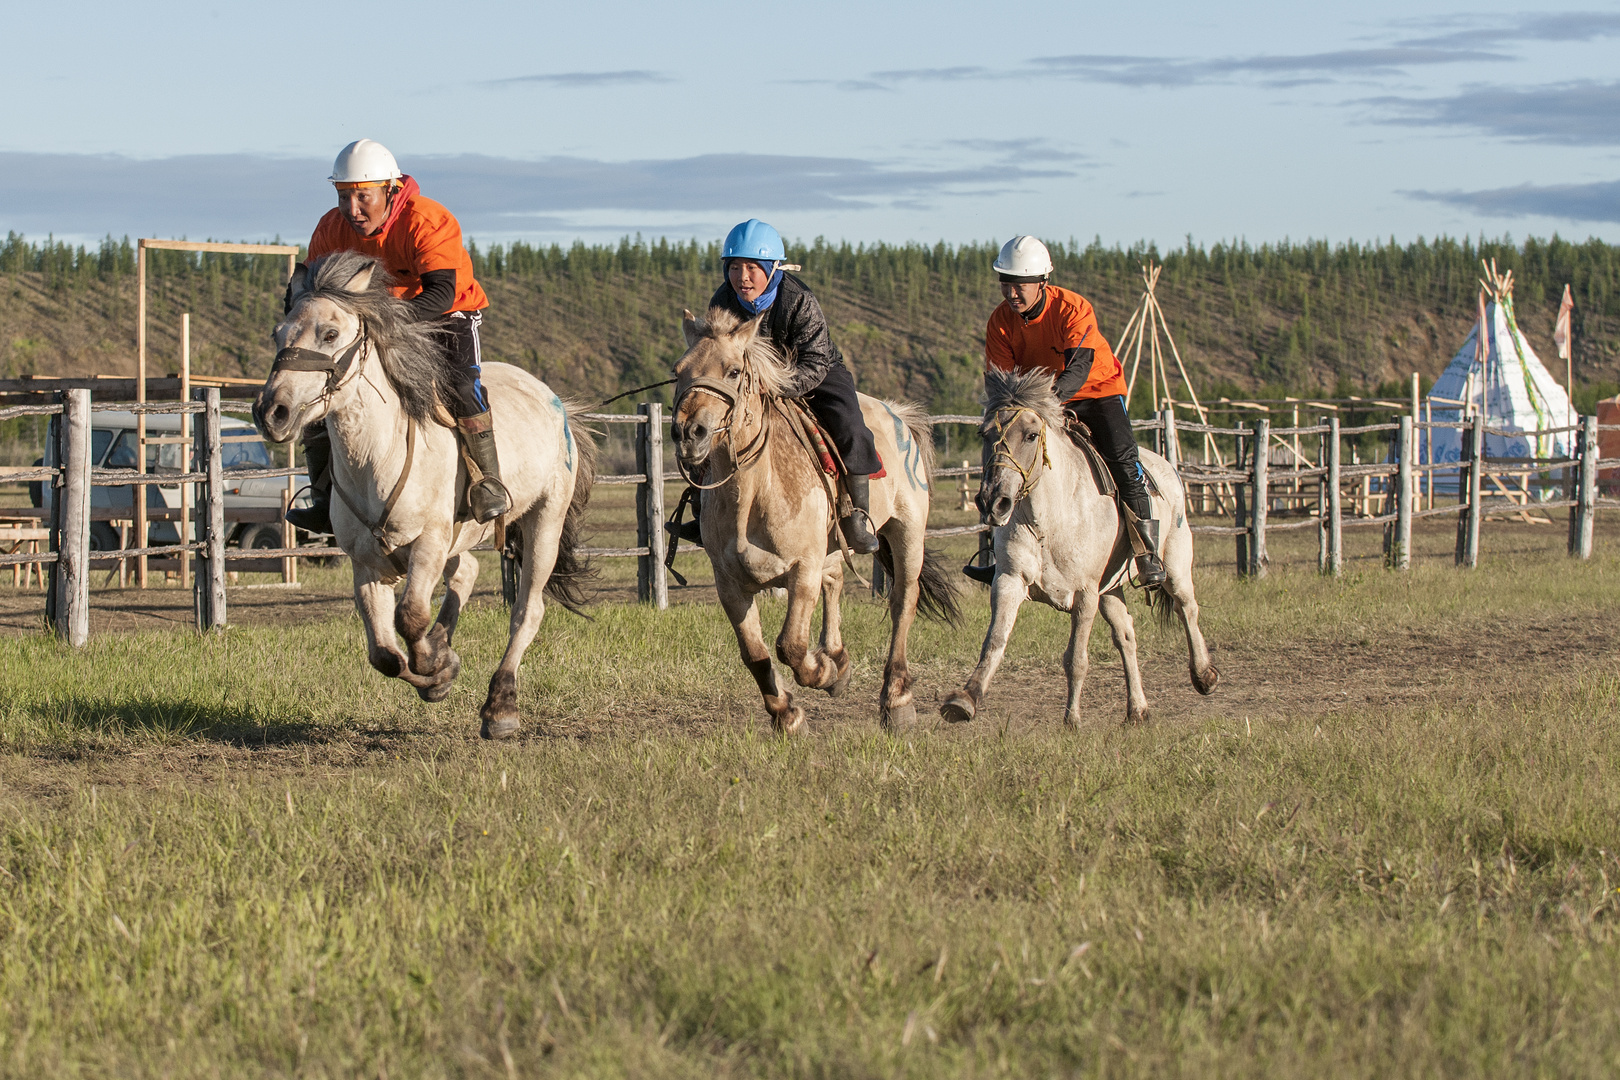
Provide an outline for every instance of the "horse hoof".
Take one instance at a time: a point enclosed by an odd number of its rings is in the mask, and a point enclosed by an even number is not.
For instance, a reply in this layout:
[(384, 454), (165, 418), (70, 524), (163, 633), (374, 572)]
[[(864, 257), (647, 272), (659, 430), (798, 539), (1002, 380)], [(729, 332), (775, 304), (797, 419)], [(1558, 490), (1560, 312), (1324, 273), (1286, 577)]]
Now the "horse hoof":
[(898, 734), (907, 730), (914, 726), (916, 721), (916, 709), (914, 703), (908, 702), (907, 704), (883, 709), (880, 716), (881, 725), (884, 730), (892, 734)]
[(1122, 726), (1128, 727), (1145, 726), (1151, 723), (1151, 714), (1150, 710), (1145, 709), (1138, 713), (1128, 715)]
[(484, 718), (481, 729), (481, 737), (487, 740), (501, 740), (509, 738), (517, 734), (521, 726), (519, 718), (515, 715)]
[(948, 722), (959, 723), (969, 722), (976, 718), (976, 709), (970, 697), (961, 691), (953, 691), (946, 699), (939, 709), (941, 714)]
[(430, 703), (438, 703), (443, 701), (448, 697), (453, 685), (449, 680), (438, 682), (426, 686), (417, 688), (417, 693), (422, 701)]
[(827, 692), (831, 698), (838, 698), (846, 692), (851, 681), (852, 675), (852, 664), (847, 663), (832, 685), (827, 688)]
[(1219, 682), (1220, 674), (1214, 665), (1210, 665), (1202, 677), (1195, 671), (1192, 676), (1192, 682), (1196, 691), (1202, 695), (1207, 696), (1213, 693)]
[(808, 727), (804, 710), (800, 707), (794, 705), (785, 716), (773, 717), (773, 722), (779, 734), (789, 737), (794, 737), (807, 734)]
[(1080, 727), (1080, 714), (1076, 711), (1066, 711), (1063, 719), (1064, 727), (1071, 729), (1076, 729)]

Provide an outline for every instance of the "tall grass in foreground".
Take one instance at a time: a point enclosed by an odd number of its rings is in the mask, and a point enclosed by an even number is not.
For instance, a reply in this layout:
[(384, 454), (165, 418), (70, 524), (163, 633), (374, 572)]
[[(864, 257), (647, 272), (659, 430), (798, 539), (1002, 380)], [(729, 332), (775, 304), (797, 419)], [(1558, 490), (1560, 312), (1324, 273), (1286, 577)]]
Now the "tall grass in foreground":
[[(504, 637), (504, 617), (488, 606), (472, 610), (460, 641), (467, 685), (436, 709), (366, 671), (356, 621), (237, 630), (211, 642), (180, 634), (102, 638), (76, 657), (43, 640), (0, 640), (0, 1071), (12, 1075), (588, 1076), (1287, 1075), (1605, 1075), (1620, 1065), (1620, 973), (1615, 938), (1620, 808), (1614, 656), (1570, 638), (1556, 660), (1476, 672), (1482, 691), (1397, 707), (1210, 715), (1121, 731), (1105, 634), (1098, 632), (1088, 728), (1063, 732), (1057, 657), (1067, 619), (1028, 607), (1008, 663), (1050, 681), (1050, 702), (1011, 701), (995, 721), (889, 740), (862, 709), (791, 745), (767, 736), (723, 618), (709, 607), (601, 610), (596, 622), (550, 618), (522, 673), (523, 703), (545, 736), (506, 748), (477, 745), (472, 714)], [(1563, 619), (1615, 636), (1615, 559), (1588, 564), (1500, 559), (1474, 576), (1437, 567), (1330, 582), (1302, 573), (1242, 584), (1218, 570), (1200, 581), (1210, 635), (1257, 676), (1302, 679), (1298, 656), (1404, 644), (1414, 670), (1459, 663), (1430, 640), (1518, 634)], [(975, 598), (967, 632), (921, 625), (914, 646), (924, 682), (951, 684), (974, 658), (987, 609)], [(881, 662), (882, 610), (853, 602), (848, 625), (868, 697)], [(1139, 619), (1149, 659), (1183, 646)]]

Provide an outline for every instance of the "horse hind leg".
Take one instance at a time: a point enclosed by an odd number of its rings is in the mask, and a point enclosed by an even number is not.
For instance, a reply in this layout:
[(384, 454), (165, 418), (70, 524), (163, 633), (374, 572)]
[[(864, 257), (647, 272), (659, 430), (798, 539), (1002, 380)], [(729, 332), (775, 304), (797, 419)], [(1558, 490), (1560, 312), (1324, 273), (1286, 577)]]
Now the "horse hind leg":
[(562, 528), (563, 510), (557, 510), (554, 522), (542, 522), (543, 507), (538, 505), (524, 516), (522, 523), (523, 555), (516, 596), (509, 623), (509, 641), (500, 663), (491, 678), (485, 702), (480, 710), (481, 737), (493, 740), (510, 738), (520, 730), (521, 718), (517, 704), (516, 675), (523, 657), (538, 631), (545, 612), (544, 586), (556, 561)]
[(820, 651), (836, 665), (836, 677), (834, 683), (824, 688), (831, 698), (838, 698), (847, 690), (852, 674), (852, 664), (841, 638), (841, 600), (844, 580), (842, 564), (834, 564), (825, 571), (822, 584), (823, 623), (820, 638)]
[(453, 681), (459, 674), (461, 662), (451, 643), (459, 617), (479, 574), (479, 565), (475, 556), (468, 551), (447, 559), (443, 575), (446, 591), (437, 619), (423, 639), (424, 646), (437, 660), (433, 686), (418, 692), (424, 701), (441, 702), (449, 694)]
[(880, 696), (880, 723), (884, 730), (898, 734), (912, 727), (917, 719), (908, 660), (909, 631), (915, 619), (921, 590), (920, 581), (924, 558), (922, 537), (914, 532), (904, 534), (896, 530), (882, 539), (890, 554), (891, 572), (890, 612), (891, 620), (891, 639)]
[(1101, 611), (1111, 630), (1114, 644), (1120, 654), (1124, 668), (1127, 694), (1127, 724), (1146, 724), (1150, 717), (1139, 668), (1134, 622), (1120, 590), (1116, 588), (1101, 597), (1099, 603)]
[(1189, 570), (1171, 569), (1164, 588), (1175, 613), (1182, 621), (1188, 646), (1189, 671), (1193, 687), (1201, 695), (1211, 695), (1218, 685), (1220, 673), (1212, 662), (1210, 651), (1198, 625), (1199, 606), (1196, 600)]

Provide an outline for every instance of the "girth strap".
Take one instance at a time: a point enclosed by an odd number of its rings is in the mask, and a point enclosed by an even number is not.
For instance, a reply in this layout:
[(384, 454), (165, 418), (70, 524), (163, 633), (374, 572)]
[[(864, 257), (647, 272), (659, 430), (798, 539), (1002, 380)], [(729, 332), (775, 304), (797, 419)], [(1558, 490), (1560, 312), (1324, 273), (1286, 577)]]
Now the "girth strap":
[(384, 533), (390, 515), (402, 494), (411, 472), (414, 455), (416, 425), (414, 420), (407, 418), (406, 453), (404, 467), (385, 503), (381, 516), (375, 524), (369, 522), (365, 516), (337, 483), (334, 471), (332, 488), (352, 514), (366, 527), (397, 572), (402, 575), (407, 572), (407, 567), (399, 557), (394, 547), (387, 543)]

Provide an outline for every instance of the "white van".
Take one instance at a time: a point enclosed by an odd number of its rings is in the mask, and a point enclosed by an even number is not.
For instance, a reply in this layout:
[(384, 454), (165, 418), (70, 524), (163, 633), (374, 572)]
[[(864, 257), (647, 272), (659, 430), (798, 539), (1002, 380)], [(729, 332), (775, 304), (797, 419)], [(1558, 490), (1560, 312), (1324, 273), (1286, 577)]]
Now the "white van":
[[(283, 547), (283, 530), (279, 521), (242, 521), (237, 514), (246, 509), (261, 511), (250, 516), (263, 519), (270, 510), (278, 520), (288, 481), (286, 477), (232, 480), (232, 471), (274, 468), (269, 452), (252, 423), (222, 414), (221, 425), (227, 543), (247, 548), (271, 549)], [(91, 461), (93, 470), (135, 469), (137, 459), (136, 414), (125, 411), (92, 412)], [(103, 486), (91, 487), (92, 515), (133, 518), (135, 485)], [(146, 471), (153, 474), (186, 472), (186, 447), (177, 443), (157, 443), (146, 447)], [(91, 550), (101, 551), (140, 546), (130, 529), (127, 544), (120, 545), (118, 530), (107, 520), (92, 521)], [(180, 485), (148, 484), (146, 488), (148, 510), (181, 507)], [(147, 414), (147, 437), (179, 436), (181, 417), (176, 414)], [(153, 521), (148, 524), (150, 546), (178, 543), (178, 522)], [(292, 478), (296, 506), (308, 506), (308, 474), (300, 473)], [(52, 417), (44, 464), (55, 464), (57, 417)], [(42, 485), (40, 504), (49, 506), (53, 497), (50, 485)], [(197, 462), (190, 471), (203, 471), (204, 465)], [(202, 418), (192, 415), (193, 430)]]

